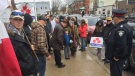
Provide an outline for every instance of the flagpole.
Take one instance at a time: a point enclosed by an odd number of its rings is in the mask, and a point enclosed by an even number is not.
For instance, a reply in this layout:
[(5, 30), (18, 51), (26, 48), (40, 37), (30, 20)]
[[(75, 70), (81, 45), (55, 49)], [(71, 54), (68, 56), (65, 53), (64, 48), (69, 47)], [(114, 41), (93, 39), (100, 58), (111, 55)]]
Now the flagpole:
[(34, 6), (35, 14), (35, 21), (37, 21), (37, 13), (36, 4), (35, 0), (34, 0), (34, 4), (35, 8)]

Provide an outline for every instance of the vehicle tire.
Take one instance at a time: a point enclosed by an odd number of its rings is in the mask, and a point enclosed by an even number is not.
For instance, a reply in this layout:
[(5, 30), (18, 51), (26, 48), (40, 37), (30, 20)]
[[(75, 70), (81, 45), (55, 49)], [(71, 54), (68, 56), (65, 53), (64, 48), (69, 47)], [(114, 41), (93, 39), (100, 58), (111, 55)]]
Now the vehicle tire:
[(127, 71), (128, 70), (131, 68), (130, 65), (130, 60), (128, 59), (124, 62), (123, 66), (123, 70)]

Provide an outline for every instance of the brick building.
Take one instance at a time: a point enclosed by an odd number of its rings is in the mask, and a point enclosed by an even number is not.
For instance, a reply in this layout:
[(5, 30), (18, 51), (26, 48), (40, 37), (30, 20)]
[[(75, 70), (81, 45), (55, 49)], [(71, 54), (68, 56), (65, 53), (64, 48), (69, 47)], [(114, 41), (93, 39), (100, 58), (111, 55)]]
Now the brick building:
[(119, 1), (118, 4), (118, 9), (122, 9), (127, 11), (127, 14), (125, 15), (128, 15), (134, 12), (135, 12), (135, 4), (127, 4), (127, 0), (122, 0), (124, 1)]
[(90, 0), (85, 0), (84, 7), (85, 5), (85, 13), (88, 14), (89, 12), (89, 8)]
[(74, 2), (73, 3), (69, 5), (69, 10), (70, 8), (71, 12), (75, 14), (76, 12), (76, 14), (80, 14), (81, 12), (80, 8), (84, 7), (85, 9), (84, 10), (87, 15), (89, 12), (89, 6), (90, 0), (74, 0)]

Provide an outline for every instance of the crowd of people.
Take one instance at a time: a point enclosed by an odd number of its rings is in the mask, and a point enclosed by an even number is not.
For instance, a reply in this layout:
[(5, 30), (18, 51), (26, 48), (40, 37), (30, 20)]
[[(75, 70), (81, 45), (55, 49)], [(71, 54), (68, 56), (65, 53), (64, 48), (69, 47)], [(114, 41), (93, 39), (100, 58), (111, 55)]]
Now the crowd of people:
[[(76, 17), (69, 17), (61, 16), (58, 18), (54, 18), (54, 16), (48, 14), (39, 16), (37, 20), (39, 20), (37, 22), (33, 22), (33, 21), (32, 17), (28, 14), (24, 14), (20, 11), (19, 10), (15, 10), (11, 13), (10, 18), (10, 23), (6, 25), (5, 25), (15, 52), (17, 58), (20, 66), (21, 71), (23, 76), (31, 76), (29, 75), (37, 76), (37, 73), (39, 73), (39, 76), (45, 76), (46, 66), (46, 61), (51, 59), (51, 55), (54, 54), (55, 58), (55, 64), (58, 68), (62, 68), (66, 66), (65, 64), (61, 62), (62, 58), (61, 57), (61, 50), (65, 49), (64, 50), (65, 60), (70, 60), (71, 55), (74, 59), (76, 56), (76, 54), (78, 46), (80, 47), (79, 51), (86, 51), (87, 42), (86, 41), (88, 26), (87, 20), (83, 19), (81, 21), (80, 25), (78, 24), (77, 19)], [(132, 30), (124, 19), (125, 12), (121, 10), (115, 10), (113, 11), (114, 15), (113, 18), (115, 25), (112, 22), (112, 18), (110, 17), (107, 18), (107, 23), (105, 27), (104, 24), (103, 20), (99, 20), (96, 24), (96, 27), (93, 33), (93, 37), (103, 37), (105, 48), (105, 59), (102, 60), (110, 64), (111, 74), (111, 76), (122, 76), (122, 64), (123, 66), (125, 60), (130, 56), (132, 40)], [(97, 55), (100, 56), (101, 54), (101, 48), (97, 48)]]

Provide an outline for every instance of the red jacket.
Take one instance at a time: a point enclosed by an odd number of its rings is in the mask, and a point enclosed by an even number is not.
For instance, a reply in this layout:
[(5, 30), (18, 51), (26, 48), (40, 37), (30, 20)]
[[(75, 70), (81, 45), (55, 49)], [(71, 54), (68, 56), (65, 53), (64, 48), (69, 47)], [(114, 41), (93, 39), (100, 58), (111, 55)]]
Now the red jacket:
[(86, 37), (87, 29), (87, 24), (83, 26), (80, 26), (79, 28), (80, 36), (82, 37)]

